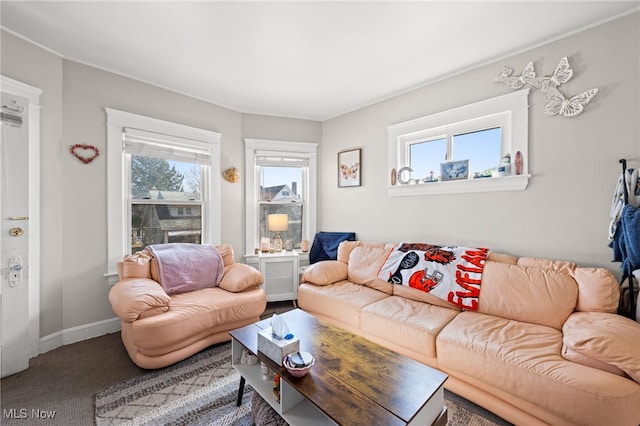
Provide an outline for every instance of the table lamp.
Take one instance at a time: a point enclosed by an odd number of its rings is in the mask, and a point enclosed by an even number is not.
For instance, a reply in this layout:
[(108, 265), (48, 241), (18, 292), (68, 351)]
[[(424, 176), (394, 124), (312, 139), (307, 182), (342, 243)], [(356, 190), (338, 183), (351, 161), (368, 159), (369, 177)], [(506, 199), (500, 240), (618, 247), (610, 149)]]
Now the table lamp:
[(268, 217), (268, 228), (270, 232), (275, 232), (275, 236), (272, 240), (272, 249), (275, 251), (282, 251), (283, 247), (283, 243), (280, 234), (281, 231), (288, 231), (288, 214), (269, 214)]

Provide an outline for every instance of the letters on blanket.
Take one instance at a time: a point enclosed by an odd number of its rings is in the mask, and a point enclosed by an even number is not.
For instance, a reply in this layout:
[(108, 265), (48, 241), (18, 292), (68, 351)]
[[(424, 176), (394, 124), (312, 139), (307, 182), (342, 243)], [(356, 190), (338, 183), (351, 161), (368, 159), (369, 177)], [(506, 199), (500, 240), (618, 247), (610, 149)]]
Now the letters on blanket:
[(378, 277), (391, 283), (401, 285), (406, 285), (429, 293), (467, 310), (477, 310), (481, 283), (484, 266), (489, 250), (485, 248), (473, 248), (454, 246), (441, 246), (419, 243), (399, 243), (391, 252), (378, 273)]

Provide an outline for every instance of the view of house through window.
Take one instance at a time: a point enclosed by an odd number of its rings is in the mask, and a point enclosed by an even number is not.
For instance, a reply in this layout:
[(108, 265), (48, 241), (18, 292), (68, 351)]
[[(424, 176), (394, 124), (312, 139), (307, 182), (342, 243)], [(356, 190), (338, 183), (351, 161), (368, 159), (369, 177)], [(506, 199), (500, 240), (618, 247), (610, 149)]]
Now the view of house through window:
[(264, 237), (273, 238), (275, 233), (268, 230), (268, 214), (288, 214), (288, 231), (280, 231), (282, 241), (291, 240), (295, 247), (299, 247), (302, 237), (303, 201), (303, 168), (295, 166), (260, 166), (259, 220), (260, 235)]
[(131, 155), (130, 181), (131, 187), (130, 207), (131, 211), (131, 252), (134, 253), (151, 244), (181, 242), (202, 243), (202, 210), (201, 181), (201, 166), (197, 164), (139, 155)]
[(432, 139), (408, 144), (409, 154), (409, 164), (413, 171), (412, 178), (421, 179), (440, 180), (440, 163), (448, 161), (469, 160), (469, 177), (479, 176), (483, 174), (488, 174), (490, 170), (501, 162), (502, 131), (500, 127), (495, 127), (487, 129), (439, 137)]

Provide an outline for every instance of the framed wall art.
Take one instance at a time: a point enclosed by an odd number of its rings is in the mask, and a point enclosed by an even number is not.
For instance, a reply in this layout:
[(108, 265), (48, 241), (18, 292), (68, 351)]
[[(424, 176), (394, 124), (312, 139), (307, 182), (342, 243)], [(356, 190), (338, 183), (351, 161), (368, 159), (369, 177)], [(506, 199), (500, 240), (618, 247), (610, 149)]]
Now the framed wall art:
[(448, 181), (455, 180), (468, 179), (469, 175), (469, 160), (461, 160), (459, 161), (453, 161), (449, 162), (441, 163), (441, 177), (442, 181)]
[(361, 185), (361, 149), (352, 149), (354, 150), (344, 151), (338, 153), (338, 187), (352, 187)]

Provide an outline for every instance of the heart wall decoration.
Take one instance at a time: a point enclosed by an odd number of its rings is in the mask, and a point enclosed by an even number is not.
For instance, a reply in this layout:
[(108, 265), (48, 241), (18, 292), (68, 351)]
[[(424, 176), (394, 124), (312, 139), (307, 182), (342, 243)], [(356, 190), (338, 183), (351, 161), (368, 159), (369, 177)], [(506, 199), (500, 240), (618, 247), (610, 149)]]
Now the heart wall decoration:
[(92, 145), (86, 144), (76, 144), (71, 146), (69, 150), (72, 155), (81, 161), (85, 164), (88, 164), (98, 157), (100, 153), (98, 148)]

